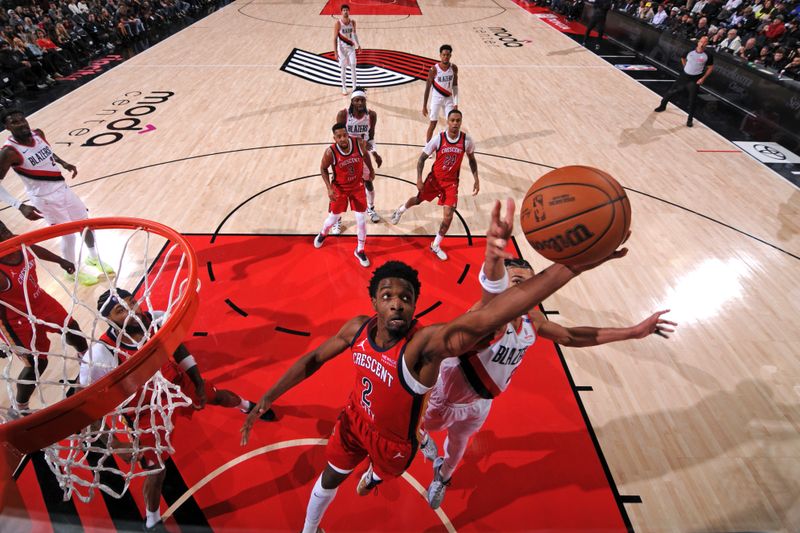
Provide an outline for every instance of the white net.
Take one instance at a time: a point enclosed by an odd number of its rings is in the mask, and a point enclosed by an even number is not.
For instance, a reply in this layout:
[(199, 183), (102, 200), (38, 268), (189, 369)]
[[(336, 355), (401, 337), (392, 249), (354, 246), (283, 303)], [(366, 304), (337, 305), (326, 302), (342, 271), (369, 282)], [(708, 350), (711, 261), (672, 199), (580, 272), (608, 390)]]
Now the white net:
[[(124, 229), (95, 229), (93, 250), (86, 245), (88, 229), (69, 241), (75, 249), (64, 248), (63, 237), (28, 243), (0, 257), (0, 358), (0, 424), (51, 406), (102, 378), (148, 343), (188, 291), (199, 288), (189, 281), (188, 252), (182, 246), (144, 227), (132, 227)], [(134, 478), (163, 470), (165, 457), (172, 451), (170, 439), (175, 411), (190, 406), (192, 401), (158, 371), (150, 380), (102, 419), (44, 450), (47, 461), (63, 489), (65, 500), (74, 495), (86, 502), (99, 490), (120, 498)], [(98, 311), (98, 297), (107, 292), (125, 310), (115, 323), (106, 313)], [(69, 256), (72, 251), (77, 272), (69, 275), (53, 251), (60, 249), (60, 255)], [(133, 296), (126, 300), (121, 290), (129, 290)]]

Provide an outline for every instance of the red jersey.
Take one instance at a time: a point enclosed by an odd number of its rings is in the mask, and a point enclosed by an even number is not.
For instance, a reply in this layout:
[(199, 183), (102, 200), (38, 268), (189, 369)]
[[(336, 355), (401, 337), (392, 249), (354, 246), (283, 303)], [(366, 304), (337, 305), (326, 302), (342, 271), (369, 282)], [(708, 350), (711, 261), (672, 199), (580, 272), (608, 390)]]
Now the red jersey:
[(333, 183), (342, 189), (348, 190), (362, 188), (364, 187), (363, 177), (365, 162), (357, 138), (349, 137), (350, 145), (350, 149), (348, 153), (343, 153), (336, 143), (332, 144), (330, 148), (333, 155)]
[[(23, 258), (18, 265), (11, 265), (0, 263), (0, 270), (6, 277), (10, 284), (10, 288), (0, 293), (0, 299), (4, 302), (25, 313), (29, 312), (34, 315), (38, 315), (43, 310), (54, 305), (61, 306), (39, 286), (36, 270), (36, 262), (34, 256), (26, 250), (22, 252), (28, 259)], [(27, 300), (30, 304), (30, 310), (26, 301), (26, 291), (27, 293)], [(1, 280), (0, 286), (6, 285)]]
[(440, 183), (457, 182), (459, 177), (461, 166), (466, 149), (466, 133), (460, 132), (457, 140), (453, 143), (447, 140), (446, 130), (440, 133), (439, 147), (436, 152), (436, 158), (432, 170), (434, 176)]
[(369, 420), (379, 433), (392, 438), (415, 442), (428, 389), (417, 383), (409, 383), (410, 374), (403, 372), (403, 354), (408, 343), (420, 327), (415, 323), (404, 338), (386, 350), (382, 350), (375, 345), (369, 333), (377, 322), (377, 317), (373, 316), (359, 329), (350, 346), (356, 371), (355, 385), (350, 398), (352, 404), (365, 420)]

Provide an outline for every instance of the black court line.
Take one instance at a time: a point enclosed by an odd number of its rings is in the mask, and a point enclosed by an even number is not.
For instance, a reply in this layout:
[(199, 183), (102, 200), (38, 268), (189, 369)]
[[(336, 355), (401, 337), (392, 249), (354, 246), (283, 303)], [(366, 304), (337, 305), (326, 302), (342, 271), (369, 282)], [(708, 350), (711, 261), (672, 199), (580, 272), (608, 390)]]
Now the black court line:
[(550, 311), (544, 311), (544, 314), (547, 315), (557, 315), (561, 314), (558, 312), (560, 311), (554, 310)]
[(441, 301), (438, 301), (432, 305), (428, 308), (422, 311), (415, 316), (416, 320), (426, 315), (434, 310), (439, 307), (442, 303)]
[[(125, 531), (141, 525), (143, 518), (130, 491), (125, 492), (121, 498), (117, 499), (102, 491), (99, 491), (112, 521), (118, 531)], [(118, 493), (122, 491), (124, 483), (121, 477), (108, 471), (100, 471), (100, 482)], [(90, 452), (87, 457), (88, 462), (95, 468), (104, 455), (96, 452)], [(120, 465), (114, 456), (106, 458), (105, 465), (114, 464), (118, 469)]]
[(292, 335), (303, 336), (307, 337), (311, 335), (310, 332), (288, 329), (290, 328), (286, 328), (279, 326), (275, 326), (275, 330), (280, 332), (290, 334)]
[(12, 473), (12, 479), (16, 481), (19, 477), (31, 459), (31, 454), (25, 454), (22, 458), (17, 466)]
[[(180, 525), (182, 531), (212, 531), (211, 527), (201, 508), (193, 496), (190, 496), (185, 502), (176, 509), (173, 515), (174, 520)], [(180, 473), (172, 458), (168, 457), (165, 462), (165, 472), (166, 474), (162, 491), (162, 496), (169, 506), (189, 491), (189, 488)]]
[(211, 261), (207, 261), (207, 269), (209, 277), (211, 282), (215, 282), (215, 278), (213, 270)]
[(628, 504), (638, 503), (642, 503), (642, 499), (641, 496), (637, 495), (621, 495), (620, 498), (623, 503)]
[(192, 335), (196, 337), (204, 337), (208, 336), (208, 332), (203, 332), (197, 331), (199, 332), (194, 332)]
[[(327, 146), (331, 142), (319, 142), (315, 143), (297, 143), (278, 145), (252, 147), (214, 152), (185, 157), (151, 164), (110, 174), (82, 182), (71, 186), (71, 188), (75, 188), (102, 180), (137, 171), (196, 159), (243, 152), (280, 148), (319, 146)], [(776, 250), (796, 259), (800, 260), (800, 256), (797, 255), (718, 220), (657, 196), (627, 187), (622, 188), (626, 190), (664, 203), (671, 206), (699, 216), (709, 221), (716, 223), (769, 246)], [(484, 156), (519, 162), (551, 169), (557, 168), (550, 165), (512, 157), (482, 152), (475, 152)], [(380, 143), (386, 146), (393, 146), (422, 148), (422, 145), (405, 143)], [(10, 205), (0, 209), (0, 212), (11, 209)], [(303, 178), (296, 178), (283, 183), (289, 183)], [(392, 178), (410, 183), (410, 181), (397, 178)], [(456, 212), (463, 223), (463, 218)]]
[(82, 531), (83, 529), (75, 504), (72, 499), (64, 501), (62, 491), (55, 476), (47, 465), (43, 451), (38, 451), (31, 454), (31, 460), (41, 493), (54, 531)]
[(576, 385), (575, 390), (580, 392), (583, 391), (593, 391), (593, 387), (591, 386), (577, 386)]
[[(442, 24), (411, 26), (391, 26), (387, 27), (373, 26), (365, 26), (362, 28), (371, 30), (375, 29), (379, 30), (392, 29), (412, 29), (442, 27), (455, 26), (463, 24), (471, 24), (491, 19), (504, 14), (508, 10), (500, 5), (495, 0), (491, 0), (501, 11), (495, 14), (481, 18)], [(255, 20), (295, 27), (318, 28), (327, 29), (332, 27), (328, 25), (324, 26), (317, 25), (298, 24), (268, 19), (258, 17), (243, 12), (244, 9), (253, 4), (259, 5), (259, 2), (251, 1), (237, 9), (238, 13), (244, 16)], [(358, 20), (366, 20), (364, 15), (360, 15)]]
[(235, 304), (228, 298), (226, 298), (225, 301), (226, 304), (239, 314), (244, 317), (248, 317), (248, 313), (240, 308)]
[(461, 284), (464, 280), (468, 273), (470, 269), (471, 264), (466, 264), (464, 267), (462, 274), (460, 276), (457, 281), (457, 284)]
[[(594, 430), (574, 381), (560, 345), (554, 342), (554, 345), (566, 376), (573, 391), (574, 398), (578, 406), (600, 462), (608, 483), (618, 507), (622, 519), (628, 531), (633, 532), (633, 527), (624, 505), (625, 502), (619, 492)], [(541, 305), (539, 309), (546, 313)]]

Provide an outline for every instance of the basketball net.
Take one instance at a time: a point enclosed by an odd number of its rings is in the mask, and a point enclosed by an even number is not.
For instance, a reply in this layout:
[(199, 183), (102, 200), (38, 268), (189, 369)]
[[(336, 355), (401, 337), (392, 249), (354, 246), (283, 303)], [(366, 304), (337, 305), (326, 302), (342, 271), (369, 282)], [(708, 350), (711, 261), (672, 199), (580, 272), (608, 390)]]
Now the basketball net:
[[(191, 249), (162, 237), (145, 227), (120, 228), (114, 230), (115, 251), (104, 256), (100, 248), (104, 229), (95, 230), (95, 248), (102, 262), (111, 265), (117, 275), (97, 268), (99, 283), (89, 289), (79, 285), (77, 276), (67, 282), (58, 264), (43, 260), (32, 245), (58, 250), (58, 240), (53, 238), (42, 242), (26, 242), (2, 255), (21, 250), (24, 263), (23, 275), (12, 281), (24, 287), (25, 307), (18, 308), (0, 298), (0, 317), (5, 316), (0, 332), (0, 424), (5, 424), (48, 408), (83, 389), (77, 375), (98, 376), (98, 384), (103, 383), (102, 377), (121, 365), (145, 345), (170, 318), (175, 306), (190, 291), (197, 291), (199, 283), (188, 275)], [(168, 455), (173, 451), (170, 438), (173, 428), (172, 417), (176, 410), (190, 406), (192, 401), (176, 386), (157, 372), (115, 408), (83, 429), (44, 448), (45, 459), (64, 492), (64, 500), (75, 496), (85, 502), (91, 501), (98, 489), (118, 499), (126, 492), (132, 479), (160, 472)], [(138, 285), (133, 297), (142, 309), (164, 311), (162, 318), (146, 325), (123, 298), (118, 300), (128, 313), (121, 328), (97, 311), (97, 296), (108, 289), (115, 296), (119, 281), (130, 285), (118, 285), (121, 290)], [(47, 282), (50, 293), (66, 310), (67, 316), (63, 323), (48, 322), (48, 316), (36, 316), (36, 297), (44, 288), (30, 279), (34, 271)], [(12, 324), (29, 323), (33, 336), (28, 346), (21, 346)], [(35, 385), (34, 393), (26, 406), (17, 402), (17, 390), (20, 385)], [(91, 350), (100, 343), (113, 355), (112, 360), (95, 361)], [(82, 268), (86, 256), (85, 237), (88, 227), (83, 227), (76, 267)], [(142, 337), (131, 351), (131, 338), (125, 335), (125, 329), (138, 324)], [(33, 361), (34, 378), (19, 379), (24, 360)], [(72, 345), (76, 336), (84, 339), (90, 348), (84, 353), (77, 353)], [(100, 338), (107, 331), (114, 331), (116, 343), (103, 342)], [(42, 336), (49, 336), (50, 346), (46, 351), (40, 351)], [(148, 270), (157, 257), (160, 261), (158, 268)], [(81, 329), (69, 326), (77, 323)]]

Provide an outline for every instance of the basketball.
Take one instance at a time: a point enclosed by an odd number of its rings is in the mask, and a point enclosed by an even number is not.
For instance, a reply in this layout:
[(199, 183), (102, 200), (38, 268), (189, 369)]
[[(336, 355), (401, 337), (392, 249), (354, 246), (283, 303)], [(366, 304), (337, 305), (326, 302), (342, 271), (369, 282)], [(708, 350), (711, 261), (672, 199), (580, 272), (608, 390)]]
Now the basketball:
[(603, 259), (620, 246), (628, 232), (631, 220), (631, 207), (624, 190), (616, 180), (604, 171), (586, 166), (567, 166), (549, 172), (536, 181), (529, 189), (523, 201), (520, 212), (521, 226), (528, 241), (539, 254), (552, 261), (570, 266), (592, 263)]

